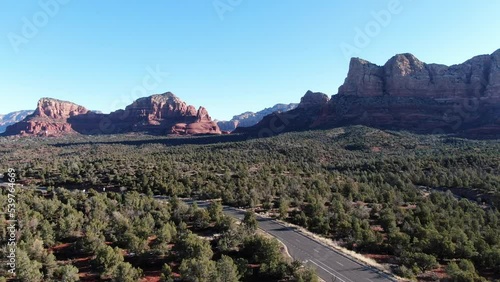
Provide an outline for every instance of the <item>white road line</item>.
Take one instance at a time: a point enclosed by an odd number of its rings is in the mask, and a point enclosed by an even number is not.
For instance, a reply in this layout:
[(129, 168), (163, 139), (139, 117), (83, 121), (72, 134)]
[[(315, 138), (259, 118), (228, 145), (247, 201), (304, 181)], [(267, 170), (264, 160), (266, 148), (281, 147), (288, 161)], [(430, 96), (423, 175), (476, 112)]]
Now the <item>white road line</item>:
[[(334, 277), (340, 280), (340, 282), (354, 282), (354, 281), (322, 262), (318, 260), (317, 264), (314, 260), (304, 260), (304, 264), (308, 262), (312, 263)], [(319, 245), (327, 250), (332, 252), (336, 255), (343, 256), (352, 261), (360, 265), (367, 266), (335, 250), (324, 244), (306, 236), (295, 230), (292, 231), (292, 232), (313, 242)], [(284, 239), (277, 235), (271, 234), (271, 232), (267, 231), (269, 233), (274, 237), (279, 240), (286, 245), (285, 242), (290, 241)], [(310, 254), (305, 252), (301, 248), (289, 243), (293, 247), (300, 252), (306, 255), (306, 256), (310, 256)], [(278, 222), (273, 222), (283, 227), (288, 227)], [(302, 242), (299, 239), (294, 240), (300, 243)], [(313, 249), (314, 251), (319, 253), (318, 249)], [(344, 266), (344, 265), (336, 261), (337, 264)], [(341, 279), (339, 276), (343, 276), (345, 280)], [(374, 281), (366, 278), (365, 279), (372, 282)], [(333, 274), (331, 271), (337, 273), (337, 275)], [(396, 281), (390, 278), (389, 278), (390, 281)], [(318, 263), (323, 264), (323, 266), (319, 265)], [(242, 218), (237, 218), (240, 220)], [(303, 244), (298, 244), (301, 245)]]
[(331, 275), (340, 280), (340, 282), (347, 282), (345, 281), (328, 270), (323, 267), (312, 260), (307, 261), (310, 262), (314, 264), (325, 271), (326, 272)]
[(317, 262), (321, 264), (322, 264), (322, 265), (338, 274), (339, 275), (343, 277), (347, 280), (353, 282), (354, 282), (354, 281), (350, 279), (344, 275), (343, 275), (331, 267), (320, 261)]
[[(355, 282), (344, 275), (337, 271), (331, 267), (318, 260), (318, 263), (322, 264), (323, 266), (318, 265), (317, 263), (312, 260), (309, 260), (309, 262), (311, 262), (318, 266), (325, 271), (339, 279), (342, 279), (338, 276), (345, 277), (343, 278), (347, 280), (341, 280), (341, 282), (347, 282), (345, 281), (351, 282)], [(298, 251), (308, 256), (310, 256), (309, 254), (304, 251), (301, 247), (296, 247)], [(335, 275), (331, 272), (327, 270), (328, 269), (336, 273), (338, 274), (336, 275)], [(282, 240), (283, 241), (281, 242), (286, 241), (277, 236), (275, 237)], [(312, 249), (315, 251), (319, 253), (320, 251), (316, 249)], [(294, 239), (299, 242), (301, 242), (297, 239)]]

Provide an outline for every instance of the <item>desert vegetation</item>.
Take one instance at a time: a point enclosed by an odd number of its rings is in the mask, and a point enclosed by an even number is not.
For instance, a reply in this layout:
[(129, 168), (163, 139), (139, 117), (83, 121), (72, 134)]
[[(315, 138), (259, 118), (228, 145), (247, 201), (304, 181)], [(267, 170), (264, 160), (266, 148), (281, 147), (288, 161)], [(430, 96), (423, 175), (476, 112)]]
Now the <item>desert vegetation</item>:
[[(316, 278), (313, 270), (285, 257), (277, 240), (256, 233), (256, 223), (250, 215), (240, 224), (223, 214), (221, 202), (214, 201), (206, 210), (194, 205), (190, 206), (174, 197), (167, 203), (136, 192), (121, 193), (101, 193), (91, 190), (87, 193), (75, 190), (69, 191), (60, 187), (43, 194), (36, 191), (23, 190), (18, 193), (20, 214), (17, 256), (17, 281), (121, 281), (152, 281), (173, 281), (181, 277), (183, 281), (255, 281), (262, 278), (271, 281), (303, 281)], [(5, 195), (0, 195), (1, 202), (7, 201)], [(2, 241), (7, 237), (2, 233)]]
[[(414, 279), (450, 279), (454, 281), (475, 281), (500, 279), (500, 145), (498, 141), (470, 140), (447, 135), (418, 135), (356, 126), (329, 130), (286, 134), (264, 139), (240, 141), (226, 140), (222, 137), (193, 138), (188, 145), (179, 145), (175, 138), (130, 135), (70, 138), (64, 139), (2, 139), (0, 161), (7, 166), (15, 167), (20, 173), (20, 181), (27, 187), (45, 186), (49, 191), (45, 197), (27, 193), (25, 211), (26, 227), (21, 235), (21, 248), (27, 261), (38, 265), (38, 275), (49, 274), (44, 258), (55, 254), (56, 267), (50, 272), (53, 277), (65, 271), (73, 274), (76, 269), (64, 264), (51, 248), (69, 242), (74, 253), (94, 254), (92, 271), (111, 279), (121, 273), (131, 273), (139, 277), (148, 271), (143, 265), (155, 265), (166, 276), (175, 273), (188, 278), (194, 265), (200, 266), (199, 272), (217, 273), (218, 269), (234, 264), (239, 279), (253, 279), (261, 275), (278, 279), (297, 279), (300, 267), (280, 260), (273, 262), (265, 261), (269, 254), (262, 255), (246, 253), (247, 246), (278, 245), (253, 233), (251, 228), (234, 227), (228, 218), (174, 201), (170, 205), (154, 202), (150, 196), (191, 197), (201, 199), (221, 199), (222, 204), (252, 209), (304, 227), (313, 232), (332, 239), (345, 247), (390, 265), (396, 274)], [(204, 249), (202, 257), (185, 254), (175, 247), (197, 242), (203, 245), (192, 249)], [(84, 189), (110, 193), (78, 193), (72, 191)], [(216, 238), (202, 239), (204, 234), (219, 234)], [(34, 243), (45, 251), (33, 253)], [(107, 259), (117, 262), (108, 266)]]

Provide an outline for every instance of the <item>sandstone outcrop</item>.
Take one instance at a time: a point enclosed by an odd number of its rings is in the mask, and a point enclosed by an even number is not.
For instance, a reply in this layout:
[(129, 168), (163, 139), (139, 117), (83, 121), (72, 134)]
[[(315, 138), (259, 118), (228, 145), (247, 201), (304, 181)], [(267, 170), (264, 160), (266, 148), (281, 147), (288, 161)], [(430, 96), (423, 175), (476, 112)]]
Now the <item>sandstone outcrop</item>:
[(85, 107), (70, 102), (49, 98), (41, 98), (38, 102), (37, 107), (32, 116), (39, 118), (48, 118), (58, 120), (64, 120), (74, 116), (85, 114), (89, 112)]
[(42, 98), (38, 101), (36, 110), (21, 121), (12, 125), (8, 126), (4, 134), (7, 135), (15, 135), (50, 136), (56, 136), (76, 133), (73, 129), (71, 123), (69, 123), (68, 119), (80, 115), (84, 115), (89, 112), (86, 108), (71, 102), (48, 98)]
[(206, 109), (202, 107), (197, 111), (193, 106), (187, 104), (172, 93), (168, 92), (138, 99), (124, 109), (118, 110), (109, 114), (104, 114), (90, 111), (83, 107), (69, 102), (46, 98), (40, 99), (37, 108), (33, 114), (22, 121), (8, 127), (4, 135), (36, 135), (57, 136), (71, 133), (92, 134), (112, 134), (134, 132), (141, 132), (153, 134), (181, 134), (185, 135), (198, 134), (222, 134), (216, 123), (212, 121)]
[(313, 92), (309, 90), (306, 93), (301, 99), (301, 100), (297, 108), (302, 109), (307, 109), (315, 107), (321, 107), (325, 106), (328, 102), (329, 98), (326, 94), (318, 92)]
[(183, 135), (188, 135), (211, 134), (222, 134), (222, 133), (216, 122), (212, 121), (212, 120), (208, 112), (204, 107), (200, 107), (197, 112), (195, 122), (189, 123), (179, 123), (175, 124), (172, 128), (172, 132), (176, 134)]
[(436, 64), (425, 64), (411, 54), (402, 54), (394, 56), (383, 66), (378, 66), (364, 60), (356, 58), (351, 59), (349, 73), (344, 83), (339, 89), (339, 95), (351, 95), (363, 97), (369, 97), (385, 95), (404, 97), (454, 98), (481, 97), (487, 95), (486, 90), (488, 86), (492, 87), (489, 82), (495, 74), (491, 70), (499, 51), (491, 55), (483, 55), (475, 57), (459, 65), (448, 66)]
[[(338, 93), (325, 103), (325, 99), (318, 98), (316, 105), (323, 104), (317, 111), (298, 111), (302, 106), (274, 118), (290, 121), (288, 125), (282, 122), (279, 132), (325, 128), (359, 124), (384, 129), (413, 131), (419, 133), (456, 133), (481, 136), (500, 134), (500, 49), (492, 54), (477, 56), (461, 64), (450, 66), (423, 63), (411, 54), (402, 54), (394, 56), (382, 67), (358, 58), (351, 59), (348, 74), (342, 86), (339, 87)], [(253, 134), (271, 129), (270, 116), (256, 126), (239, 130), (238, 132)], [(301, 104), (315, 103), (308, 92), (302, 99)], [(292, 120), (286, 117), (291, 115), (299, 115)]]

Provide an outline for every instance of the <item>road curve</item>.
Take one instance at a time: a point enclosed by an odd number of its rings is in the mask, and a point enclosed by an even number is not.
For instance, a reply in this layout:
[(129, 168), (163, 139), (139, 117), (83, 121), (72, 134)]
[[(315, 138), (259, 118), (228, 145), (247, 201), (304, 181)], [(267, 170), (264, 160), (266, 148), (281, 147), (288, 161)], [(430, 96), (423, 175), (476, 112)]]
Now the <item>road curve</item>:
[[(293, 228), (285, 226), (274, 220), (257, 216), (260, 228), (278, 239), (287, 247), (288, 251), (293, 258), (302, 262), (315, 268), (319, 277), (328, 282), (335, 281), (343, 282), (380, 281), (396, 281), (391, 279), (385, 274), (379, 272), (371, 267), (362, 264), (304, 235)], [(244, 215), (243, 211), (224, 206), (224, 212), (229, 215), (243, 220)]]
[[(258, 224), (261, 229), (275, 237), (279, 240), (287, 247), (288, 251), (293, 258), (302, 262), (316, 269), (318, 276), (326, 282), (331, 282), (335, 281), (342, 282), (362, 282), (397, 281), (389, 276), (369, 266), (363, 264), (327, 246), (304, 235), (292, 227), (288, 227), (272, 219), (261, 217), (257, 215)], [(226, 215), (242, 220), (244, 217), (244, 211), (225, 206), (223, 210)], [(201, 201), (197, 202), (199, 207), (207, 207), (209, 203)]]

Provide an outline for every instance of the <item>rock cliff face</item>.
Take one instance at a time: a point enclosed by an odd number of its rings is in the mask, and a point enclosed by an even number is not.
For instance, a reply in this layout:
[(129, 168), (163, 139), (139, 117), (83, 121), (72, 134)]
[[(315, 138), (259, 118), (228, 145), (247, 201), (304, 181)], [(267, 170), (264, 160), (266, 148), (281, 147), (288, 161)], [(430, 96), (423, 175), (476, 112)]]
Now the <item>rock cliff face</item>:
[(500, 133), (500, 49), (492, 54), (477, 56), (461, 64), (450, 66), (423, 63), (410, 54), (396, 55), (383, 66), (377, 66), (360, 59), (352, 59), (348, 75), (338, 94), (333, 97), (318, 124), (330, 126), (352, 124), (360, 124), (396, 130), (401, 129), (424, 133), (443, 133), (441, 132), (496, 134)]
[(23, 111), (18, 111), (9, 113), (4, 115), (0, 115), (0, 133), (4, 133), (7, 127), (8, 126), (18, 122), (22, 120), (27, 116), (32, 114), (34, 110), (21, 110)]
[(41, 98), (38, 102), (37, 107), (33, 115), (39, 118), (48, 118), (58, 120), (62, 120), (67, 119), (71, 117), (88, 113), (87, 109), (83, 107), (73, 103), (50, 98)]
[(309, 90), (306, 93), (301, 99), (301, 100), (297, 108), (300, 109), (308, 109), (317, 107), (321, 107), (325, 106), (328, 102), (329, 101), (329, 97), (325, 94), (320, 92), (313, 92)]
[[(461, 64), (450, 66), (423, 63), (411, 54), (402, 54), (394, 56), (383, 67), (355, 57), (351, 60), (348, 74), (343, 85), (339, 87), (338, 93), (325, 103), (324, 98), (315, 98), (313, 104), (322, 105), (316, 115), (311, 111), (307, 113), (300, 113), (295, 110), (284, 114), (299, 114), (298, 120), (311, 120), (311, 114), (315, 117), (313, 121), (299, 125), (292, 122), (281, 131), (302, 130), (360, 124), (384, 129), (405, 130), (421, 133), (458, 133), (476, 135), (500, 135), (500, 49), (492, 54), (477, 56)], [(244, 129), (239, 132), (255, 133), (270, 128), (270, 124), (263, 123), (254, 128)], [(308, 92), (302, 99), (301, 104), (307, 104), (313, 101)]]
[(70, 102), (49, 98), (43, 98), (38, 101), (36, 110), (21, 121), (12, 125), (8, 126), (4, 134), (7, 135), (16, 135), (51, 136), (56, 136), (77, 133), (72, 129), (72, 125), (68, 121), (69, 118), (87, 114), (89, 112), (86, 108)]
[(134, 132), (144, 132), (154, 134), (221, 134), (220, 129), (211, 119), (206, 109), (202, 107), (197, 111), (193, 106), (187, 104), (171, 93), (167, 93), (155, 95), (138, 99), (124, 109), (113, 112), (109, 114), (105, 114), (89, 111), (83, 107), (69, 102), (46, 98), (40, 100), (36, 111), (22, 121), (7, 128), (5, 135), (41, 135), (56, 136), (70, 133), (93, 134), (110, 134)]
[[(174, 118), (180, 118), (188, 116), (196, 116), (196, 109), (192, 106), (188, 105), (173, 94), (169, 92), (159, 95), (154, 95), (138, 99), (124, 109), (128, 119), (139, 119), (146, 120), (152, 124), (156, 124), (163, 120)], [(121, 114), (120, 110), (119, 114)]]
[(195, 122), (189, 123), (178, 123), (173, 126), (172, 132), (181, 135), (189, 135), (210, 134), (220, 134), (222, 133), (216, 122), (212, 121), (210, 116), (209, 116), (208, 112), (204, 107), (200, 107), (197, 112)]
[(266, 116), (275, 112), (285, 112), (296, 108), (299, 104), (293, 103), (291, 104), (278, 104), (274, 106), (255, 113), (253, 112), (246, 112), (239, 115), (234, 116), (230, 121), (218, 121), (217, 123), (221, 130), (231, 132), (235, 130), (239, 126), (243, 127), (247, 127), (252, 126), (256, 124), (260, 121)]
[(339, 95), (351, 95), (363, 97), (369, 97), (385, 95), (404, 97), (454, 98), (483, 97), (494, 93), (494, 87), (498, 92), (498, 85), (490, 84), (489, 81), (495, 81), (495, 66), (498, 62), (500, 50), (490, 55), (484, 55), (475, 57), (459, 65), (449, 66), (423, 63), (411, 54), (402, 54), (394, 56), (383, 66), (378, 66), (357, 58), (351, 60), (349, 72), (344, 84), (339, 89)]

